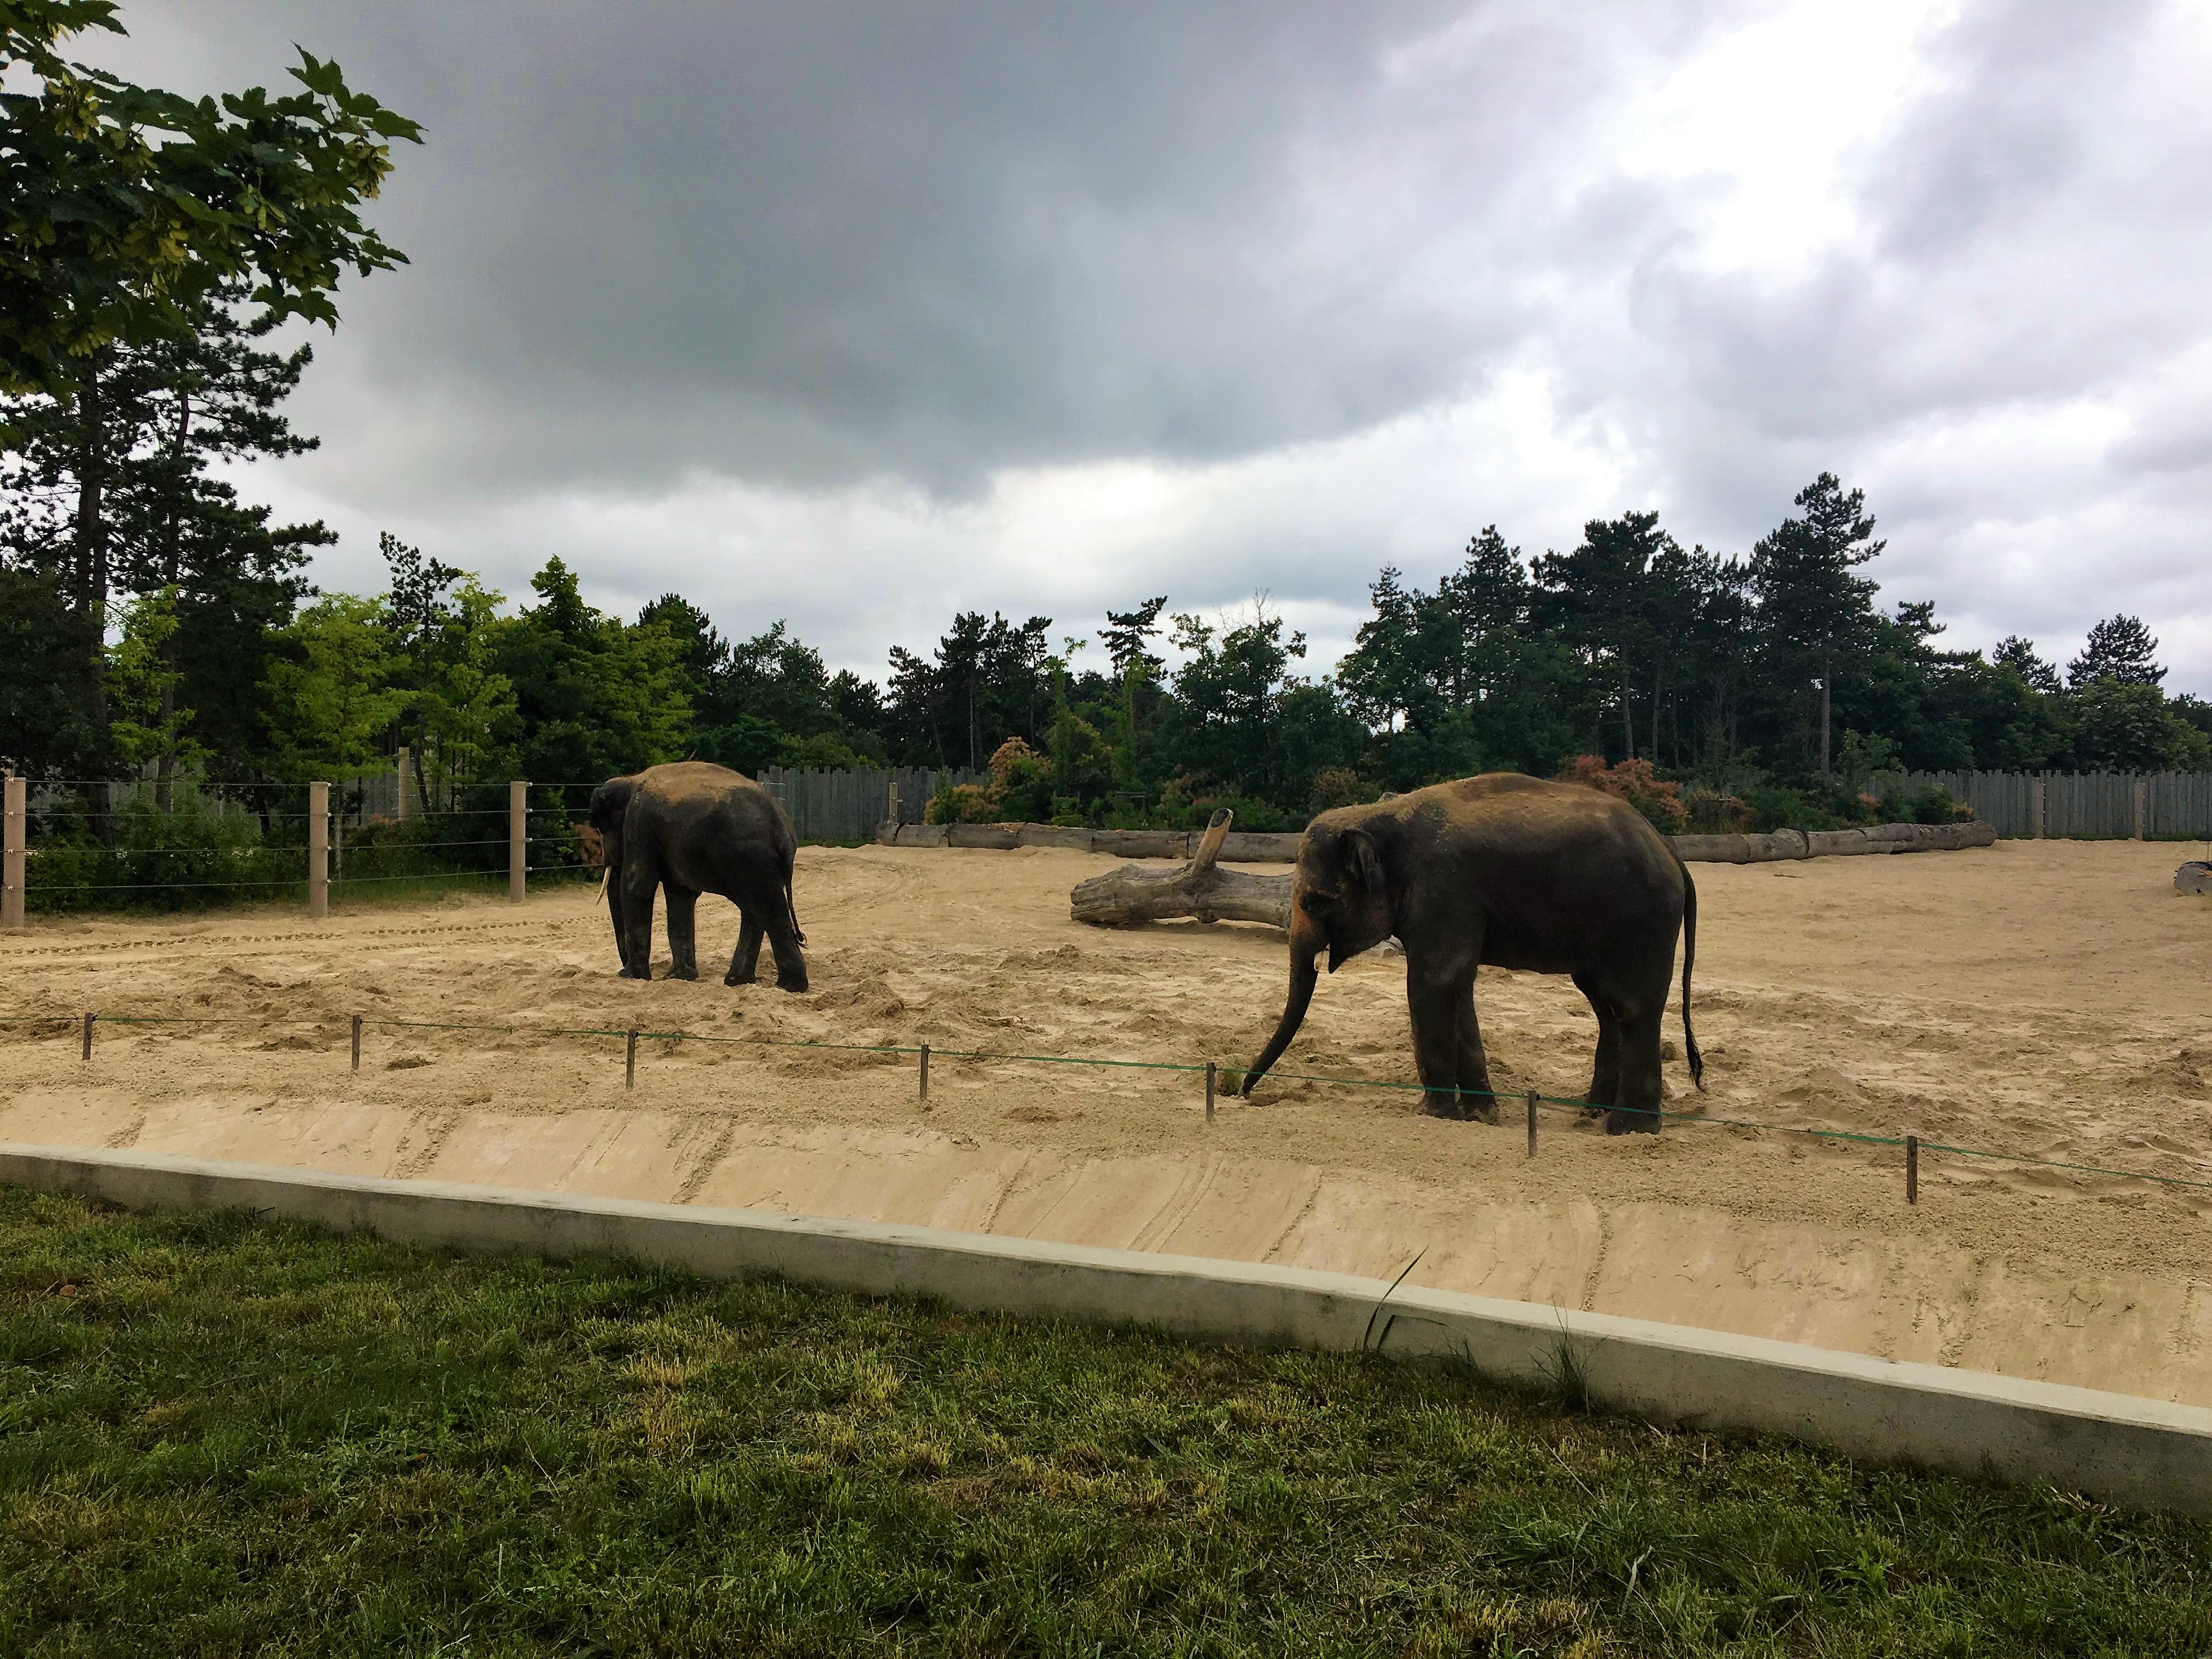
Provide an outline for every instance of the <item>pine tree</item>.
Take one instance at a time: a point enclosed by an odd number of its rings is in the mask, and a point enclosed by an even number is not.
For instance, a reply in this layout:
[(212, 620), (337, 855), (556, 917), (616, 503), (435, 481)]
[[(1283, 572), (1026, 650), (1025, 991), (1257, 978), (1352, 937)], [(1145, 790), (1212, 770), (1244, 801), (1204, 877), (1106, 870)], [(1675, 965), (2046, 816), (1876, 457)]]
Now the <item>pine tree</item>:
[(2020, 635), (2008, 635), (1998, 643), (1990, 659), (1996, 665), (2011, 667), (2031, 689), (2047, 695), (2058, 693), (2062, 687), (2057, 667), (2038, 655), (2032, 641)]
[(1753, 586), (1759, 602), (1759, 625), (1769, 646), (1770, 671), (1782, 685), (1800, 686), (1817, 672), (1819, 689), (1817, 769), (1823, 785), (1832, 781), (1831, 745), (1833, 685), (1839, 660), (1847, 660), (1862, 648), (1870, 632), (1876, 583), (1851, 573), (1881, 552), (1887, 543), (1873, 539), (1875, 520), (1865, 514), (1863, 491), (1844, 491), (1834, 475), (1824, 471), (1793, 499), (1802, 515), (1787, 519), (1753, 548), (1750, 565)]
[(2155, 686), (2160, 684), (2167, 671), (2153, 659), (2159, 644), (2141, 619), (2123, 613), (2099, 622), (2089, 629), (2082, 653), (2068, 663), (2067, 671), (2069, 689), (2078, 690), (2101, 681)]

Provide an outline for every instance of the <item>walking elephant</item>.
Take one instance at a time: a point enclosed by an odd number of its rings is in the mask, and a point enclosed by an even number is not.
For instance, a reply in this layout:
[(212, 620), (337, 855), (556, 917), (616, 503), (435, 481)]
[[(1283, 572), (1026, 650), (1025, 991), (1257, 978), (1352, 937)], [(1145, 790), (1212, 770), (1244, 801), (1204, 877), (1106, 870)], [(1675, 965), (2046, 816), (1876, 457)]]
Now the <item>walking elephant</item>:
[(725, 984), (752, 983), (763, 933), (774, 953), (779, 988), (793, 993), (808, 989), (807, 969), (792, 893), (796, 838), (782, 808), (763, 787), (730, 769), (702, 762), (653, 766), (638, 774), (611, 779), (593, 792), (588, 819), (605, 842), (609, 905), (624, 977), (648, 979), (655, 887), (665, 889), (672, 979), (696, 979), (695, 906), (700, 892), (717, 892), (738, 905), (742, 924)]
[(1318, 980), (1316, 957), (1327, 947), (1330, 969), (1395, 934), (1403, 945), (1415, 1057), (1427, 1110), (1437, 1116), (1497, 1118), (1472, 992), (1480, 965), (1570, 975), (1595, 1012), (1598, 1043), (1588, 1101), (1604, 1110), (1607, 1133), (1660, 1127), (1662, 1025), (1678, 932), (1682, 935), (1682, 1018), (1688, 1069), (1702, 1091), (1702, 1060), (1691, 1029), (1690, 992), (1696, 932), (1696, 892), (1688, 872), (1662, 836), (1628, 804), (1586, 787), (1492, 773), (1319, 815), (1304, 834), (1293, 876), (1288, 1000), (1274, 1034), (1245, 1075), (1246, 1095), (1279, 1059), (1300, 1027)]

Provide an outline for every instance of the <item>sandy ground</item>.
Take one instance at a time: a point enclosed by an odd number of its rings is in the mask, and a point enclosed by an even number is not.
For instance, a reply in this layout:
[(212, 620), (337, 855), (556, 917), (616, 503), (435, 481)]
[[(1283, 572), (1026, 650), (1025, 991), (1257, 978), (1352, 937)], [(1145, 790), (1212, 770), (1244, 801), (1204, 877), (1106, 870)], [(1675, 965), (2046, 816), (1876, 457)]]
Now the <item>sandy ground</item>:
[[(1619, 1139), (1547, 1112), (1533, 1161), (1522, 1130), (1426, 1120), (1407, 1092), (1274, 1080), (1205, 1123), (1200, 1079), (1183, 1073), (935, 1058), (925, 1109), (912, 1056), (648, 1041), (626, 1093), (620, 1038), (541, 1037), (526, 1028), (566, 1025), (1195, 1063), (1247, 1060), (1273, 1025), (1285, 977), (1280, 934), (1237, 924), (1094, 931), (1067, 920), (1068, 887), (1114, 861), (1072, 853), (805, 849), (798, 880), (815, 989), (619, 980), (605, 914), (579, 888), (510, 906), (478, 897), (360, 912), (318, 924), (273, 909), (209, 921), (53, 922), (0, 942), (1, 1014), (214, 1015), (240, 1024), (102, 1026), (88, 1066), (72, 1033), (1, 1026), (0, 1139), (138, 1148), (349, 1170), (890, 1220), (1394, 1276), (1418, 1255), (1413, 1282), (2212, 1404), (2212, 902), (2172, 891), (2178, 844), (2010, 842), (1972, 852), (1695, 870), (1702, 903), (1695, 1009), (1711, 1091), (1699, 1097), (1669, 1048), (1673, 1106), (1779, 1124), (1896, 1134), (2202, 1180), (2202, 1190), (1928, 1155), (1919, 1206), (1905, 1206), (1900, 1152), (1690, 1122)], [(1571, 1096), (1585, 1086), (1595, 1022), (1565, 981), (1486, 973), (1477, 994), (1498, 1086)], [(1412, 1081), (1401, 964), (1370, 957), (1326, 979), (1285, 1069)], [(361, 1073), (347, 1069), (348, 1016), (513, 1024), (515, 1034), (369, 1028)], [(702, 969), (734, 940), (735, 913), (711, 898), (699, 910)]]

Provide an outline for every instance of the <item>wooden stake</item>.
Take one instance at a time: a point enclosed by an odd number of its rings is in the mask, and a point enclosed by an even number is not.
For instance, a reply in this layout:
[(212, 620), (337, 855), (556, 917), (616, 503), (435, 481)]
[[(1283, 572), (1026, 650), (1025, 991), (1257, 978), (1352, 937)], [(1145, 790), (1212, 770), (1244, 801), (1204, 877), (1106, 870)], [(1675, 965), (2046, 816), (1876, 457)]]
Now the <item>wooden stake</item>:
[(1908, 1134), (1905, 1138), (1906, 1194), (1908, 1205), (1917, 1205), (1917, 1200), (1919, 1143), (1917, 1135)]
[(1537, 1146), (1537, 1126), (1538, 1095), (1531, 1090), (1526, 1097), (1527, 1119), (1527, 1156), (1532, 1159), (1536, 1154)]
[(95, 1016), (94, 1012), (88, 1012), (83, 1015), (82, 1031), (82, 1059), (88, 1062), (92, 1055), (94, 1025)]
[(919, 1083), (919, 1097), (926, 1107), (928, 1097), (930, 1048), (926, 1042), (920, 1048)]
[(356, 1073), (360, 1070), (362, 1023), (362, 1017), (356, 1013), (351, 1019), (351, 1069)]
[(1215, 1062), (1208, 1062), (1206, 1067), (1206, 1121), (1210, 1124), (1215, 1121), (1216, 1077), (1217, 1069)]
[(629, 1028), (626, 1034), (626, 1067), (625, 1089), (635, 1088), (636, 1048), (639, 1035), (638, 1028)]

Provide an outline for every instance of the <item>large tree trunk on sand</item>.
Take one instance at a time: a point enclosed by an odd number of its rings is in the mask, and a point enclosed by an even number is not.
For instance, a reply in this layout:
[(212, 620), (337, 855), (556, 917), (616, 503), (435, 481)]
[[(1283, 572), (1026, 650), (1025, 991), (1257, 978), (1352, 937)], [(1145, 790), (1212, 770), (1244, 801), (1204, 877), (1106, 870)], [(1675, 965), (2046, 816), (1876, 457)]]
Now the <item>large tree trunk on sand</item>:
[(1102, 926), (1125, 926), (1145, 921), (1188, 916), (1206, 922), (1224, 920), (1256, 921), (1286, 929), (1290, 916), (1291, 879), (1288, 875), (1261, 877), (1220, 869), (1216, 862), (1232, 822), (1232, 812), (1224, 808), (1214, 813), (1194, 857), (1179, 869), (1161, 872), (1129, 865), (1077, 884), (1071, 895), (1071, 915), (1076, 921)]

